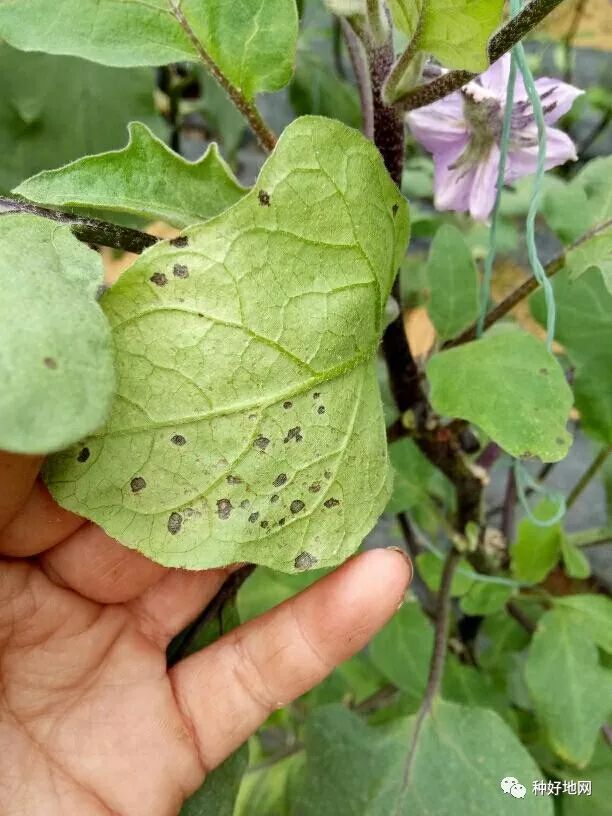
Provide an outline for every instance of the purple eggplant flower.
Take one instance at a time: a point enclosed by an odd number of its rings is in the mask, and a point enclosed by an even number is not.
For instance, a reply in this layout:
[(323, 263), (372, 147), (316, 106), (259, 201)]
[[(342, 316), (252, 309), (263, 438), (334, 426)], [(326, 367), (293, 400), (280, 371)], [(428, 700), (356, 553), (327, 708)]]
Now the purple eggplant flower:
[[(457, 92), (408, 114), (407, 119), (413, 135), (433, 156), (435, 166), (434, 203), (437, 210), (469, 211), (473, 218), (483, 221), (488, 219), (494, 206), (500, 157), (500, 143), (511, 56), (505, 55), (480, 76)], [(516, 81), (508, 158), (505, 173), (505, 183), (511, 183), (536, 172), (538, 145), (538, 130), (525, 86), (519, 74)], [(535, 84), (542, 102), (547, 128), (546, 170), (577, 158), (574, 144), (564, 132), (551, 126), (570, 109), (574, 101), (583, 91), (559, 80), (541, 77)]]

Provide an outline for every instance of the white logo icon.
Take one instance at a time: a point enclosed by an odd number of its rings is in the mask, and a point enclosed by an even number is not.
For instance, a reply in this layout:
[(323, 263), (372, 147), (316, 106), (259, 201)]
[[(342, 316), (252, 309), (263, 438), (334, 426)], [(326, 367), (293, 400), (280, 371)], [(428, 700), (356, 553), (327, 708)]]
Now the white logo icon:
[(509, 794), (515, 798), (524, 798), (526, 794), (526, 789), (515, 777), (506, 777), (501, 780), (500, 787), (505, 794)]

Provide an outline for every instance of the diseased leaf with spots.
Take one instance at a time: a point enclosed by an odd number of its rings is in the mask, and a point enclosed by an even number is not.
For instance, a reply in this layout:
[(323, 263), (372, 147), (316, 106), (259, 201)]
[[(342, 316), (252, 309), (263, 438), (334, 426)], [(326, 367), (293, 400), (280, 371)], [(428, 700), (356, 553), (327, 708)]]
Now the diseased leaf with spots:
[(597, 647), (579, 623), (562, 607), (557, 607), (541, 618), (531, 644), (525, 670), (525, 676), (537, 715), (545, 727), (551, 747), (566, 761), (581, 767), (589, 762), (594, 749), (599, 730), (612, 710), (612, 673), (599, 665)]
[(231, 206), (246, 193), (220, 155), (216, 144), (211, 144), (203, 157), (195, 163), (186, 161), (171, 150), (141, 123), (131, 123), (129, 127), (129, 143), (124, 149), (84, 158), (57, 170), (45, 171), (21, 184), (14, 192), (32, 201), (62, 207), (78, 207), (95, 210), (127, 212), (150, 220), (159, 219), (181, 228), (209, 219)]
[(565, 427), (572, 403), (572, 394), (559, 363), (546, 349), (543, 343), (527, 333), (512, 330), (478, 340), (435, 355), (428, 364), (427, 374), (431, 387), (431, 401), (435, 410), (443, 415), (465, 419), (481, 427), (500, 447), (515, 457), (538, 457), (544, 461), (558, 461), (566, 455), (572, 439)]
[(155, 66), (184, 61), (198, 61), (198, 51), (193, 39), (198, 40), (226, 76), (250, 99), (257, 92), (278, 90), (288, 83), (292, 73), (297, 37), (297, 13), (295, 0), (241, 0), (235, 3), (223, 0), (72, 0), (4, 0), (0, 5), (0, 35), (12, 45), (22, 50), (79, 56), (95, 62), (122, 67)]
[[(0, 382), (0, 450), (29, 454), (42, 454), (61, 449), (95, 430), (104, 422), (111, 403), (114, 381), (110, 328), (95, 298), (104, 277), (100, 257), (77, 240), (68, 227), (29, 215), (3, 215), (0, 219)], [(84, 463), (90, 455), (86, 446), (80, 445), (78, 457)]]
[(45, 477), (57, 501), (99, 523), (110, 535), (166, 565), (202, 568), (247, 560), (291, 572), (336, 564), (355, 550), (386, 504), (390, 486), (382, 407), (376, 379), (375, 355), (382, 330), (385, 303), (406, 244), (409, 226), (405, 202), (386, 172), (378, 152), (362, 135), (332, 120), (308, 117), (294, 121), (284, 132), (252, 192), (225, 213), (173, 240), (147, 250), (101, 301), (113, 331), (118, 379), (116, 399), (106, 428), (87, 441), (92, 458), (81, 464), (75, 447), (50, 460)]
[(430, 293), (427, 310), (438, 335), (441, 340), (452, 338), (476, 319), (479, 309), (478, 287), (479, 283), (475, 264), (471, 252), (459, 230), (451, 225), (443, 225), (436, 233), (431, 245), (427, 265), (427, 271)]
[(477, 73), (485, 70), (489, 65), (488, 42), (500, 23), (504, 4), (501, 0), (410, 0), (391, 0), (390, 4), (395, 25), (411, 39), (416, 35), (419, 50), (432, 54), (448, 68), (463, 69)]
[(553, 816), (552, 797), (539, 797), (528, 794), (520, 803), (500, 790), (500, 780), (511, 774), (527, 783), (542, 776), (538, 766), (510, 728), (495, 712), (483, 708), (459, 705), (436, 698), (421, 728), (416, 749), (410, 753), (415, 717), (396, 719), (388, 725), (371, 727), (356, 714), (339, 705), (320, 708), (309, 716), (305, 728), (306, 763), (302, 782), (292, 814), (296, 816), (419, 816), (427, 814), (438, 816), (454, 816), (461, 814), (494, 814), (498, 816), (515, 816), (518, 810), (530, 816)]

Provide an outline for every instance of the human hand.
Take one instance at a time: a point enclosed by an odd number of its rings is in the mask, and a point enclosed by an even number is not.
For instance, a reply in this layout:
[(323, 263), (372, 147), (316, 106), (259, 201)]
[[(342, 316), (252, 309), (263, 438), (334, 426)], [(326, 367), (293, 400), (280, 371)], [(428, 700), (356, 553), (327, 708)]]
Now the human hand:
[(275, 710), (319, 683), (335, 666), (357, 652), (391, 616), (400, 602), (412, 574), (408, 561), (395, 550), (372, 550), (352, 559), (296, 597), (219, 639), (213, 645), (167, 669), (165, 651), (170, 640), (215, 596), (228, 574), (228, 569), (194, 571), (166, 569), (110, 539), (100, 528), (58, 507), (37, 477), (40, 460), (0, 452), (0, 814), (11, 816), (175, 816), (206, 775), (245, 740)]

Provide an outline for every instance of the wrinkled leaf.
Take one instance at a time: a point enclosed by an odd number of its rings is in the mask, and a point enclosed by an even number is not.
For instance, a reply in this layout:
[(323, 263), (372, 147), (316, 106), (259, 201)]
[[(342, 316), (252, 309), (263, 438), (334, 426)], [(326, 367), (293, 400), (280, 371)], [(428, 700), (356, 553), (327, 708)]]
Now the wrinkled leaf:
[(451, 225), (443, 225), (437, 232), (431, 245), (427, 266), (430, 294), (427, 310), (441, 340), (445, 340), (453, 337), (473, 322), (478, 317), (479, 305), (478, 291), (479, 283), (476, 268), (472, 255), (459, 229)]
[[(536, 524), (527, 517), (519, 521), (516, 541), (511, 548), (511, 560), (512, 572), (517, 579), (531, 583), (540, 583), (558, 562), (561, 554), (561, 545), (563, 534), (560, 523), (549, 526), (541, 526)], [(551, 518), (558, 508), (553, 502), (545, 500), (533, 509), (533, 515), (540, 520), (545, 520)]]
[(326, 707), (313, 712), (306, 724), (305, 735), (307, 756), (304, 780), (292, 816), (422, 816), (429, 813), (438, 816), (454, 816), (458, 813), (515, 816), (518, 810), (531, 816), (552, 816), (553, 805), (550, 797), (536, 797), (529, 790), (520, 804), (500, 790), (500, 779), (512, 774), (527, 785), (542, 775), (534, 761), (509, 728), (497, 714), (484, 708), (463, 706), (437, 699), (430, 715), (426, 717), (410, 769), (407, 787), (403, 787), (404, 773), (415, 717), (397, 720), (386, 726), (371, 727), (362, 722), (357, 715), (339, 706)]
[(21, 184), (14, 192), (32, 201), (60, 207), (78, 207), (95, 210), (127, 212), (151, 220), (160, 219), (180, 228), (209, 219), (237, 202), (247, 192), (239, 184), (219, 154), (216, 144), (211, 144), (203, 157), (195, 163), (188, 162), (173, 152), (141, 123), (132, 123), (129, 127), (129, 144), (121, 150), (84, 158), (57, 170), (45, 171)]
[[(575, 367), (573, 382), (576, 404), (581, 416), (581, 427), (589, 435), (604, 443), (612, 444), (612, 359), (612, 295), (606, 288), (598, 270), (591, 268), (572, 283), (565, 271), (560, 272), (552, 279), (557, 312), (556, 339), (563, 345)], [(541, 323), (545, 323), (545, 307), (543, 295), (539, 291), (529, 301), (535, 318)]]
[(423, 15), (421, 29), (418, 35), (418, 46), (420, 50), (432, 54), (448, 68), (462, 69), (478, 73), (484, 71), (489, 65), (488, 42), (500, 23), (504, 4), (502, 0), (415, 0), (391, 0), (390, 4), (395, 25), (411, 40), (414, 35), (419, 17)]
[[(114, 383), (110, 330), (106, 319), (96, 300), (97, 291), (102, 282), (103, 272), (99, 256), (78, 241), (67, 227), (29, 215), (3, 215), (0, 219), (0, 328), (1, 332), (0, 355), (0, 449), (21, 453), (45, 453), (63, 448), (95, 430), (104, 422), (110, 407)], [(79, 460), (84, 463), (89, 454), (84, 446), (79, 446)]]
[(74, 58), (24, 53), (0, 44), (0, 72), (3, 78), (0, 87), (0, 188), (6, 192), (28, 177), (40, 171), (57, 167), (87, 154), (117, 148), (123, 143), (128, 122), (135, 119), (145, 122), (162, 136), (167, 129), (154, 107), (154, 74), (146, 69), (121, 70), (102, 66)]
[[(197, 60), (198, 52), (187, 29), (191, 31), (226, 76), (250, 99), (257, 91), (274, 91), (283, 87), (291, 76), (297, 36), (297, 12), (294, 0), (243, 0), (238, 4), (223, 0), (89, 0), (4, 0), (0, 5), (0, 35), (17, 48), (28, 51), (36, 50), (83, 57), (94, 62), (124, 67), (144, 65), (156, 66), (176, 62)], [(178, 7), (187, 24), (181, 25), (174, 11)]]
[(428, 364), (427, 374), (431, 387), (431, 401), (434, 409), (443, 415), (465, 419), (481, 427), (500, 447), (515, 457), (540, 457), (544, 462), (561, 460), (567, 453), (571, 440), (566, 424), (572, 403), (572, 394), (559, 364), (538, 339), (521, 331), (508, 331), (466, 344), (435, 355)]
[(387, 175), (379, 153), (363, 136), (332, 120), (310, 117), (294, 121), (285, 131), (252, 192), (225, 213), (173, 241), (160, 244), (145, 253), (102, 299), (113, 330), (118, 374), (117, 396), (106, 428), (87, 442), (93, 456), (84, 466), (73, 448), (50, 460), (46, 478), (57, 500), (96, 521), (112, 536), (166, 565), (200, 568), (244, 561), (265, 564), (288, 572), (335, 565), (356, 549), (388, 501), (389, 483), (384, 421), (376, 379), (375, 359), (387, 296), (407, 240), (408, 222), (405, 202)]
[(248, 763), (248, 751), (247, 746), (243, 745), (219, 766), (208, 775), (202, 787), (187, 800), (180, 812), (180, 816), (234, 816), (234, 806), (236, 802), (242, 778)]
[(433, 628), (416, 601), (412, 599), (407, 601), (370, 643), (369, 652), (372, 662), (388, 679), (401, 689), (420, 695), (425, 687), (430, 659), (433, 646)]
[(599, 647), (612, 654), (612, 599), (602, 595), (586, 594), (579, 594), (575, 595), (568, 595), (555, 598), (555, 605), (562, 608), (567, 615), (592, 638)]
[(581, 767), (587, 764), (592, 754), (600, 727), (612, 710), (612, 674), (599, 666), (596, 645), (570, 615), (560, 607), (546, 613), (540, 620), (530, 648), (525, 670), (526, 681), (538, 716), (545, 727), (551, 747), (565, 760)]

